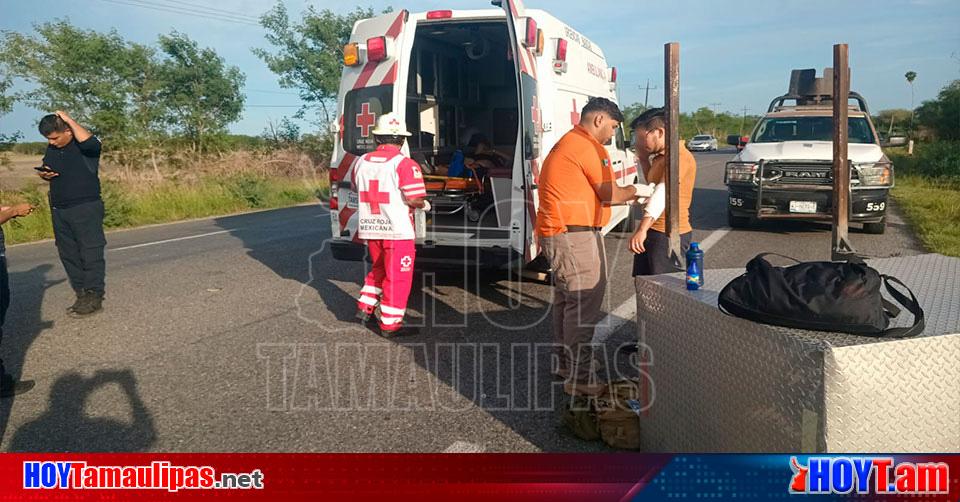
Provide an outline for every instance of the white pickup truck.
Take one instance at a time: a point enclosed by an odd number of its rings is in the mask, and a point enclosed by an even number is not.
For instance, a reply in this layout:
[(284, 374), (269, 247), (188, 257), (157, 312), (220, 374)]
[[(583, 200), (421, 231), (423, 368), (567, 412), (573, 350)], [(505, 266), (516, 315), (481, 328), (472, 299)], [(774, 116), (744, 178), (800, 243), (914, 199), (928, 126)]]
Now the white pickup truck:
[[(744, 227), (755, 219), (788, 219), (829, 221), (832, 216), (832, 184), (833, 132), (832, 105), (828, 96), (789, 94), (773, 99), (766, 115), (756, 125), (750, 137), (730, 136), (728, 143), (743, 147), (726, 165), (725, 182), (728, 188), (728, 222), (731, 227)], [(884, 233), (888, 194), (894, 180), (893, 166), (882, 150), (864, 99), (859, 94), (850, 92), (850, 98), (857, 103), (850, 107), (848, 125), (849, 138), (848, 153), (851, 169), (850, 221), (862, 223), (865, 233)], [(784, 105), (789, 100), (796, 101), (796, 106)]]

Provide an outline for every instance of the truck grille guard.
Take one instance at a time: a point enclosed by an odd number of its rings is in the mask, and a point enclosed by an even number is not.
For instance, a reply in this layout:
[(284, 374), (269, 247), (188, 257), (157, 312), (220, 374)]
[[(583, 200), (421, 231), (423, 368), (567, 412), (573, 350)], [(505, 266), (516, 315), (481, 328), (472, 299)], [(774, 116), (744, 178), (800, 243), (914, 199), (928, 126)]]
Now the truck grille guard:
[[(822, 192), (829, 192), (833, 191), (832, 161), (805, 160), (801, 161), (767, 161), (761, 160), (758, 165), (755, 181), (757, 188), (757, 197), (755, 207), (757, 219), (781, 219), (796, 218), (801, 215), (803, 219), (824, 220), (830, 220), (832, 216), (832, 211), (799, 214), (795, 213), (783, 213), (774, 207), (762, 205), (764, 190), (775, 192), (781, 190), (804, 190)], [(850, 162), (851, 182), (851, 191), (857, 188), (859, 181), (859, 175), (852, 161)], [(851, 204), (852, 213), (852, 198), (848, 198)]]

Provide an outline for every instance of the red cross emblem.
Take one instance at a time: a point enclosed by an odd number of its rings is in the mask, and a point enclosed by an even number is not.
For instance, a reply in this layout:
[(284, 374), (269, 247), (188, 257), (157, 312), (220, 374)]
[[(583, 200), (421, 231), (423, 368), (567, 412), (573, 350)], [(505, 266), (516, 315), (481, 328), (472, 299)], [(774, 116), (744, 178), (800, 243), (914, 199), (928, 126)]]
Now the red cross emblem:
[(580, 120), (580, 115), (579, 111), (577, 107), (576, 99), (574, 98), (572, 102), (572, 110), (570, 114), (571, 125), (575, 125), (579, 124)]
[(540, 132), (541, 130), (541, 122), (540, 109), (538, 105), (538, 98), (535, 94), (533, 97), (533, 103), (531, 107), (531, 117), (535, 127), (535, 131)]
[(356, 116), (356, 126), (361, 129), (361, 137), (369, 137), (370, 129), (375, 123), (376, 114), (370, 112), (369, 103), (366, 102), (361, 104), (361, 111)]
[(372, 214), (381, 214), (380, 208), (380, 204), (388, 204), (390, 201), (390, 192), (379, 192), (379, 180), (370, 180), (369, 185), (369, 190), (359, 192), (359, 198), (360, 202), (366, 203), (370, 204)]

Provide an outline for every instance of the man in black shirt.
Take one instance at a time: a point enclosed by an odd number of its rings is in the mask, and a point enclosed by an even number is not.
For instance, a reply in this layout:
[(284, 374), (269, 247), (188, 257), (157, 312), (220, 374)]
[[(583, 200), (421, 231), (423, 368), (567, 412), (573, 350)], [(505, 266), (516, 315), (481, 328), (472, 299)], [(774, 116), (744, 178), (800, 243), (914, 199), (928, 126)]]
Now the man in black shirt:
[(39, 176), (50, 183), (49, 195), (56, 246), (70, 282), (77, 295), (77, 300), (68, 310), (75, 317), (87, 316), (101, 310), (104, 295), (105, 267), (104, 250), (106, 242), (103, 230), (104, 207), (101, 197), (98, 173), (101, 144), (100, 140), (62, 111), (42, 117), (38, 130), (48, 141), (48, 147), (43, 159), (43, 167), (47, 169), (39, 172)]

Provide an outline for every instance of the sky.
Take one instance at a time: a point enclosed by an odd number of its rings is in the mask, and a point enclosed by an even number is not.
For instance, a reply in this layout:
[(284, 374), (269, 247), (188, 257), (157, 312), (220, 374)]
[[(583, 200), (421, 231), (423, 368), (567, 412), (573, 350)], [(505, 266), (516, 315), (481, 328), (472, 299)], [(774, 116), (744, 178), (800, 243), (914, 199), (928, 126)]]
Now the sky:
[[(646, 0), (525, 0), (526, 7), (546, 10), (602, 47), (609, 65), (617, 67), (622, 105), (644, 100), (643, 88), (650, 81), (650, 105), (663, 103), (663, 44), (679, 41), (681, 53), (681, 111), (692, 111), (705, 106), (721, 112), (761, 114), (775, 96), (785, 93), (792, 68), (823, 68), (832, 65), (833, 43), (849, 43), (852, 89), (864, 95), (872, 111), (911, 107), (911, 92), (903, 74), (915, 70), (913, 105), (932, 98), (949, 82), (960, 78), (960, 0), (740, 0), (736, 2), (701, 0), (677, 0), (657, 2)], [(300, 103), (295, 90), (280, 88), (276, 76), (250, 50), (254, 47), (270, 48), (254, 19), (274, 5), (277, 0), (0, 0), (0, 29), (29, 33), (33, 25), (62, 18), (81, 28), (102, 31), (115, 29), (129, 41), (152, 44), (160, 34), (176, 30), (186, 34), (203, 46), (214, 48), (223, 58), (246, 74), (246, 105), (241, 120), (229, 127), (233, 133), (260, 135), (268, 123), (295, 114)], [(366, 0), (358, 3), (326, 0), (282, 0), (294, 20), (309, 6), (344, 13), (358, 6), (405, 8), (412, 12), (440, 9), (490, 8), (489, 0)], [(30, 142), (37, 120), (44, 112), (18, 104), (13, 112), (0, 118), (0, 132), (22, 131)], [(316, 126), (301, 122), (303, 132), (314, 130)]]

